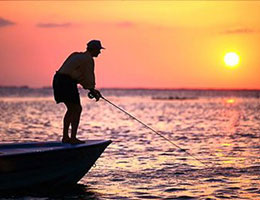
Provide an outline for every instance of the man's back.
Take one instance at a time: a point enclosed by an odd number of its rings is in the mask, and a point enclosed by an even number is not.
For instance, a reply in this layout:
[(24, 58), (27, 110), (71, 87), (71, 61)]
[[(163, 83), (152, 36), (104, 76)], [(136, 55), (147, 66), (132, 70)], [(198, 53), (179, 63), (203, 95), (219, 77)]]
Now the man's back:
[(71, 78), (75, 80), (82, 85), (85, 89), (88, 88), (94, 88), (95, 86), (94, 64), (94, 62), (93, 58), (87, 53), (79, 52), (74, 52), (67, 58), (58, 71), (58, 73), (69, 75)]

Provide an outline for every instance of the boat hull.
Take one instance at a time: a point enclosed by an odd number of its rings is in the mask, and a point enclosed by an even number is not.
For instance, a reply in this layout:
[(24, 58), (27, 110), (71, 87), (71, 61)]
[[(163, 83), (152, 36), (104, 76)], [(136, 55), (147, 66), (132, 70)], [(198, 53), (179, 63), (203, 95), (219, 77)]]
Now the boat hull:
[(87, 141), (86, 144), (75, 145), (65, 144), (58, 142), (34, 143), (8, 144), (0, 145), (0, 190), (5, 190), (43, 186), (57, 186), (77, 183), (90, 169), (106, 148), (112, 141)]

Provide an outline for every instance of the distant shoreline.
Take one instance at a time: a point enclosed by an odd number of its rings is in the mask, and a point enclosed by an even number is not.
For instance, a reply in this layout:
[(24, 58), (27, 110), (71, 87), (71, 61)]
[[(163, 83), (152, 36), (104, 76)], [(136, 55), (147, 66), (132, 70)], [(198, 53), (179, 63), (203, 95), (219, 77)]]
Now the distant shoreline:
[[(175, 88), (171, 89), (167, 88), (98, 88), (104, 96), (149, 96), (153, 99), (163, 98), (164, 99), (195, 99), (203, 97), (208, 97), (212, 98), (219, 97), (247, 97), (245, 98), (251, 97), (259, 99), (260, 97), (260, 89), (216, 89), (214, 88), (210, 89), (202, 88), (204, 89), (193, 88), (195, 89), (189, 88)], [(31, 96), (36, 97), (40, 97), (53, 96), (53, 91), (51, 87), (31, 88), (27, 86), (0, 86), (0, 97), (27, 97)], [(88, 92), (81, 87), (79, 87), (79, 92), (84, 96)]]
[[(109, 87), (104, 87), (102, 88), (98, 88), (101, 90), (137, 90), (158, 91), (197, 91), (260, 91), (260, 89), (239, 88), (153, 88), (135, 87), (131, 88)], [(52, 87), (51, 86), (37, 87), (31, 87), (26, 85), (18, 86), (11, 86), (13, 85), (7, 86), (1, 86), (0, 84), (0, 89), (33, 89), (31, 90), (37, 89), (35, 90), (42, 89), (52, 89)]]

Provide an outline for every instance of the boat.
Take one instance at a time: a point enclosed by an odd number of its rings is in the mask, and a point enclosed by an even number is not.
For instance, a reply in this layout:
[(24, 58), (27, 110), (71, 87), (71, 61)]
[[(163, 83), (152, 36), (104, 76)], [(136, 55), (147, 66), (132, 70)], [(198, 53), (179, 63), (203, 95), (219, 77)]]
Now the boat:
[(9, 144), (0, 144), (0, 191), (27, 188), (31, 188), (47, 186), (56, 186), (76, 184), (90, 169), (106, 148), (111, 142), (110, 140), (88, 140), (83, 144), (79, 144), (75, 145), (58, 142), (33, 142)]
[(199, 98), (195, 97), (185, 97), (173, 96), (170, 96), (166, 97), (152, 97), (152, 100), (195, 100)]

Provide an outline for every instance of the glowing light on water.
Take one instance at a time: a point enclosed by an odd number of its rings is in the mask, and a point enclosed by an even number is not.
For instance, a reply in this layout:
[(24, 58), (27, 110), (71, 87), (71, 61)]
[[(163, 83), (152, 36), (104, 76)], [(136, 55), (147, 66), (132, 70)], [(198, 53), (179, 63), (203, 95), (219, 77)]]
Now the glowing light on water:
[(235, 101), (235, 99), (230, 99), (226, 100), (226, 103), (233, 104)]

